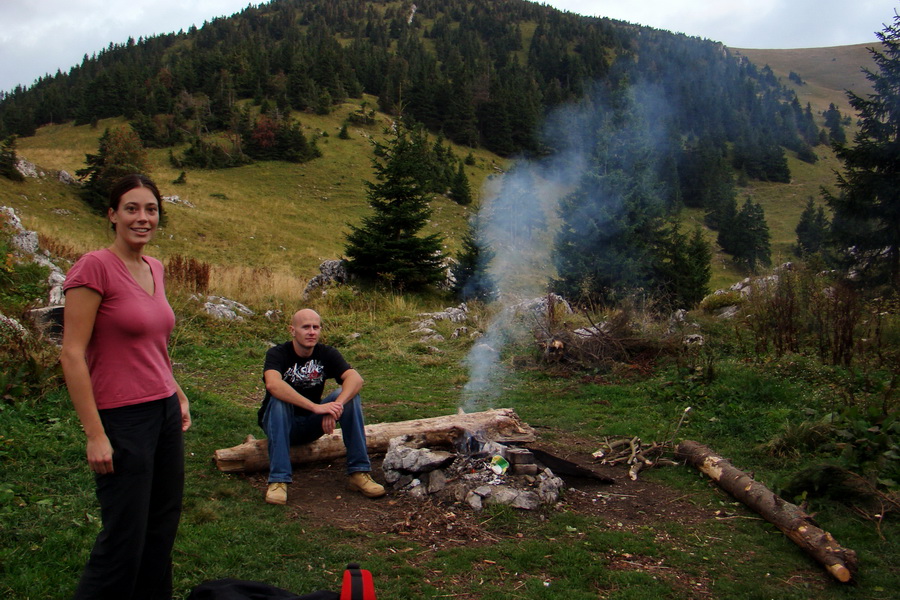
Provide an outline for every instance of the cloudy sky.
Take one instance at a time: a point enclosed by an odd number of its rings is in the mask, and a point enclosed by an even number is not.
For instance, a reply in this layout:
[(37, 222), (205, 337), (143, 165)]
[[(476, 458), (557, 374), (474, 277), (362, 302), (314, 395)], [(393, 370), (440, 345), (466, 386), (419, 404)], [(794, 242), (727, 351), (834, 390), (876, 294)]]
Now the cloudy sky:
[[(893, 20), (894, 10), (900, 8), (900, 0), (547, 0), (546, 4), (583, 15), (599, 15), (715, 40), (736, 48), (788, 48), (833, 46), (877, 41), (874, 33)], [(240, 0), (0, 0), (0, 90), (8, 91), (19, 85), (30, 86), (38, 77), (80, 64), (84, 55), (98, 52), (112, 43), (124, 43), (127, 39), (177, 31), (219, 16), (229, 16), (258, 1)]]

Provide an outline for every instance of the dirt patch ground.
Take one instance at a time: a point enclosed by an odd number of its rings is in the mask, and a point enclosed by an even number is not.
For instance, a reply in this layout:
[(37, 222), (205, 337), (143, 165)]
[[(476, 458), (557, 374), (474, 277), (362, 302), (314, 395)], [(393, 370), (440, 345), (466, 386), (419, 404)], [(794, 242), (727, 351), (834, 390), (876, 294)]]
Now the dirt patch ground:
[[(314, 521), (349, 530), (374, 533), (392, 533), (435, 549), (497, 541), (497, 536), (484, 527), (486, 516), (466, 505), (441, 503), (413, 498), (407, 494), (390, 490), (384, 498), (369, 499), (347, 489), (343, 461), (295, 466), (294, 483), (289, 486), (288, 510)], [(716, 516), (694, 505), (665, 487), (642, 478), (632, 482), (625, 468), (598, 465), (588, 451), (574, 451), (537, 445), (541, 449), (612, 479), (616, 483), (608, 484), (588, 478), (565, 476), (566, 490), (560, 502), (550, 510), (565, 510), (598, 517), (618, 527), (642, 526), (662, 522), (696, 523)], [(256, 473), (246, 477), (258, 489), (261, 502), (266, 488), (266, 473)], [(380, 456), (373, 456), (373, 477), (383, 483)], [(523, 511), (525, 518), (540, 518), (539, 512)]]
[[(294, 483), (289, 486), (288, 516), (353, 531), (397, 536), (398, 541), (414, 542), (429, 550), (425, 554), (454, 547), (492, 544), (504, 538), (526, 538), (529, 527), (520, 527), (520, 533), (501, 534), (488, 526), (489, 513), (476, 511), (464, 504), (451, 504), (413, 498), (407, 494), (390, 490), (386, 496), (378, 499), (369, 499), (347, 489), (343, 460), (328, 464), (295, 465)], [(642, 478), (632, 482), (625, 467), (610, 467), (597, 464), (585, 445), (578, 446), (567, 440), (565, 448), (534, 445), (558, 457), (588, 468), (615, 481), (610, 484), (591, 479), (562, 476), (567, 486), (562, 499), (548, 510), (563, 510), (599, 518), (612, 527), (627, 530), (674, 522), (688, 524), (715, 518), (714, 512), (696, 506), (667, 487)], [(679, 572), (659, 557), (636, 556), (611, 550), (606, 557), (610, 570), (636, 570), (651, 572), (692, 598), (710, 598), (709, 579)], [(262, 503), (266, 487), (266, 473), (256, 473), (246, 477), (256, 489)], [(382, 483), (381, 456), (372, 456), (373, 476)], [(521, 511), (523, 519), (542, 519), (546, 516), (540, 511)], [(679, 552), (676, 540), (659, 540)], [(478, 569), (473, 565), (473, 588)], [(470, 582), (457, 582), (464, 590)], [(668, 537), (661, 528), (656, 536)], [(469, 597), (464, 594), (455, 597), (465, 600)], [(473, 593), (472, 600), (480, 597)]]

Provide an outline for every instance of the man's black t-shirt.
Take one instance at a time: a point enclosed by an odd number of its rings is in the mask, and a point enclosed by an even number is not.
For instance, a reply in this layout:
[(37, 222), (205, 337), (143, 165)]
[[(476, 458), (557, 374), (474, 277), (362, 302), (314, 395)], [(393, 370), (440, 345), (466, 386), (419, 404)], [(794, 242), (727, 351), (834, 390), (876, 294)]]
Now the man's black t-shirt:
[[(314, 403), (321, 403), (325, 383), (327, 379), (335, 379), (340, 386), (342, 382), (341, 375), (352, 368), (337, 349), (321, 343), (316, 344), (311, 355), (305, 358), (298, 356), (294, 350), (292, 341), (272, 347), (267, 351), (263, 371), (276, 370), (282, 375), (283, 380), (290, 384), (296, 391)], [(258, 415), (260, 426), (262, 426), (262, 416), (271, 397), (267, 390)], [(305, 416), (312, 413), (294, 405), (295, 414)]]

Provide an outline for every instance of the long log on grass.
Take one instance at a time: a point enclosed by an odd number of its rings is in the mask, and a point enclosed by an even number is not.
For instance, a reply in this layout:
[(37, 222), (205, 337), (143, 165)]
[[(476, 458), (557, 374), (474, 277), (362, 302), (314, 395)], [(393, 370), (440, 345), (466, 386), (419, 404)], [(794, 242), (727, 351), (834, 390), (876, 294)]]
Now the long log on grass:
[[(393, 438), (405, 435), (421, 435), (426, 445), (449, 446), (466, 432), (481, 435), (484, 439), (504, 443), (528, 443), (536, 440), (534, 429), (519, 419), (514, 410), (506, 408), (472, 413), (461, 413), (430, 418), (373, 424), (365, 427), (367, 448), (370, 453), (382, 453), (387, 452), (389, 441)], [(267, 441), (248, 436), (244, 443), (234, 447), (216, 450), (214, 454), (214, 460), (218, 469), (227, 473), (260, 471), (268, 469)], [(329, 460), (344, 456), (346, 452), (339, 430), (311, 443), (291, 448), (291, 461), (295, 464)]]
[(839, 581), (846, 583), (852, 579), (858, 569), (858, 560), (855, 551), (840, 546), (831, 534), (819, 528), (812, 518), (799, 507), (781, 498), (705, 446), (693, 441), (684, 441), (676, 447), (676, 457), (694, 466), (712, 479), (723, 489), (780, 529), (783, 533), (824, 566), (829, 573)]

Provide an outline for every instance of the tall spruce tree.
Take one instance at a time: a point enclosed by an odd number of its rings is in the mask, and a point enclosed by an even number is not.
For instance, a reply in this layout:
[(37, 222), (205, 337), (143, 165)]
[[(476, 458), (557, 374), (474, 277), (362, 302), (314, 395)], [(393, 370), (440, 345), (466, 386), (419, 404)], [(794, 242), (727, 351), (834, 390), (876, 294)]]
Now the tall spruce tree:
[(631, 94), (615, 90), (608, 102), (610, 109), (591, 110), (593, 123), (582, 124), (582, 128), (593, 132), (590, 164), (573, 192), (560, 203), (561, 226), (555, 241), (555, 259), (558, 277), (552, 284), (557, 291), (569, 297), (604, 302), (614, 301), (620, 294), (642, 286), (654, 285), (653, 276), (654, 255), (665, 210), (663, 187), (658, 180), (657, 157), (648, 121)]
[(488, 300), (494, 291), (494, 282), (489, 273), (488, 266), (495, 254), (481, 238), (480, 221), (480, 213), (476, 213), (469, 221), (469, 227), (462, 237), (462, 247), (457, 256), (457, 264), (453, 271), (454, 275), (453, 291), (463, 300)]
[(107, 195), (113, 183), (122, 176), (134, 173), (148, 174), (150, 169), (146, 151), (137, 133), (130, 128), (122, 128), (106, 129), (99, 141), (98, 154), (87, 154), (85, 160), (87, 166), (76, 171), (76, 175), (85, 182), (82, 191), (83, 199), (96, 210), (104, 213), (107, 203)]
[(373, 165), (377, 182), (366, 182), (368, 200), (375, 214), (363, 218), (361, 227), (350, 225), (345, 252), (348, 270), (361, 278), (394, 286), (401, 289), (419, 289), (438, 282), (443, 276), (441, 251), (442, 237), (437, 234), (422, 235), (422, 231), (430, 218), (431, 212), (421, 173), (421, 165), (429, 150), (425, 136), (415, 135), (399, 122), (385, 142), (375, 142)]
[(807, 256), (815, 254), (822, 250), (826, 240), (829, 224), (823, 206), (816, 207), (814, 200), (810, 197), (795, 229), (797, 240), (796, 254), (800, 256)]
[(859, 115), (860, 127), (854, 138), (854, 146), (836, 145), (837, 156), (844, 164), (844, 173), (837, 175), (838, 195), (823, 190), (823, 194), (833, 211), (832, 232), (840, 253), (871, 282), (888, 281), (895, 290), (900, 289), (900, 90), (900, 15), (894, 15), (893, 23), (877, 34), (882, 44), (882, 50), (870, 49), (878, 71), (864, 70), (875, 91), (865, 97), (848, 92), (849, 102)]
[(0, 144), (0, 175), (14, 181), (20, 182), (24, 181), (24, 176), (20, 173), (16, 167), (17, 160), (16, 150), (16, 136), (14, 135), (3, 140)]
[[(724, 250), (731, 253), (735, 262), (743, 266), (751, 272), (757, 272), (760, 267), (766, 267), (771, 265), (770, 233), (762, 206), (754, 202), (748, 197), (730, 225), (723, 225), (723, 231), (727, 229), (732, 231), (729, 237), (729, 246), (722, 244)], [(720, 233), (720, 244), (722, 238)]]
[(837, 144), (846, 144), (846, 134), (842, 124), (842, 116), (839, 110), (835, 104), (831, 103), (828, 109), (823, 114), (826, 126), (829, 131), (829, 138), (832, 143)]
[(681, 232), (676, 220), (674, 225), (660, 232), (654, 267), (657, 283), (662, 300), (672, 307), (691, 308), (700, 302), (709, 292), (708, 286), (711, 276), (711, 262), (712, 252), (699, 227), (689, 236)]

